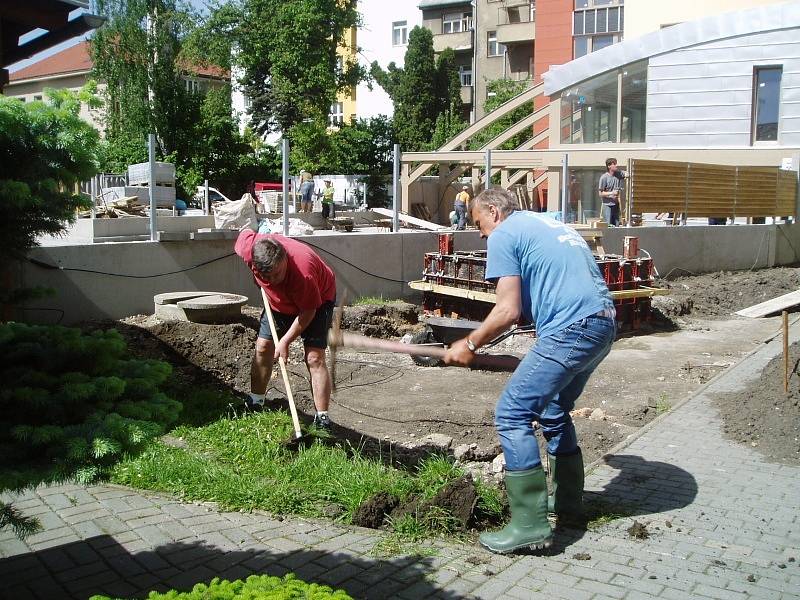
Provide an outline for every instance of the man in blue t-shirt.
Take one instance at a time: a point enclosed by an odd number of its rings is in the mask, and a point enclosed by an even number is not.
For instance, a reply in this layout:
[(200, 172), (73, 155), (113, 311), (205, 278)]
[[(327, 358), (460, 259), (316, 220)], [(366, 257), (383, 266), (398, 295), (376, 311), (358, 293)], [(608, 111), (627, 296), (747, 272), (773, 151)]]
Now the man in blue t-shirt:
[(496, 282), (496, 304), (480, 328), (451, 346), (444, 359), (447, 364), (469, 365), (478, 349), (521, 319), (535, 323), (538, 339), (507, 383), (496, 405), (495, 423), (507, 463), (505, 479), (512, 519), (501, 531), (481, 534), (480, 543), (493, 552), (504, 553), (527, 547), (536, 550), (550, 546), (553, 534), (547, 519), (548, 509), (547, 484), (532, 423), (538, 422), (546, 441), (553, 486), (552, 509), (561, 520), (580, 519), (582, 512), (583, 462), (570, 412), (594, 369), (609, 352), (617, 330), (612, 299), (587, 244), (573, 228), (538, 214), (519, 210), (515, 197), (503, 189), (489, 189), (473, 200), (472, 217), (488, 247), (486, 279)]

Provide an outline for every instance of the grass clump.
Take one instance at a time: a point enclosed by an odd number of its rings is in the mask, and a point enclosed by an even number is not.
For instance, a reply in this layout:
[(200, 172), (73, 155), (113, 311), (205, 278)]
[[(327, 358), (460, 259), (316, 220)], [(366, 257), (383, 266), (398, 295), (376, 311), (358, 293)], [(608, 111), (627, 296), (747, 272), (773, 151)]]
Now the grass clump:
[(657, 416), (663, 414), (667, 412), (672, 409), (671, 403), (669, 403), (665, 394), (662, 394), (657, 402), (655, 407)]
[(400, 301), (396, 299), (385, 298), (381, 295), (382, 296), (363, 296), (359, 298), (352, 302), (352, 306), (371, 305), (380, 305), (391, 304)]
[[(334, 590), (327, 586), (303, 582), (290, 573), (282, 577), (253, 575), (244, 580), (229, 581), (215, 578), (208, 584), (196, 584), (190, 592), (179, 592), (174, 590), (164, 593), (150, 592), (147, 600), (207, 600), (213, 598), (232, 600), (286, 600), (297, 599), (320, 600), (352, 600), (351, 596), (341, 590)], [(89, 600), (111, 600), (108, 596), (94, 595)]]

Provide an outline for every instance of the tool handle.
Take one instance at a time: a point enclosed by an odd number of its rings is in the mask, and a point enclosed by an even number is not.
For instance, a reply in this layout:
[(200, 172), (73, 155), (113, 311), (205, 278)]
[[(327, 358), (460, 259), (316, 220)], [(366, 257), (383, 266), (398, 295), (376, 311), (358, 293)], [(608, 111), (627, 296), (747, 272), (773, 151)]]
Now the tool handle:
[[(420, 356), (428, 356), (443, 359), (448, 350), (441, 347), (418, 344), (407, 344), (400, 342), (371, 338), (357, 334), (342, 332), (334, 333), (332, 329), (329, 335), (329, 344), (333, 347), (346, 347), (355, 349), (399, 353)], [(521, 360), (509, 355), (502, 356), (485, 354), (476, 354), (470, 366), (474, 368), (482, 368), (509, 371), (515, 370)]]
[[(302, 437), (300, 425), (292, 390), (289, 379), (286, 364), (282, 355), (279, 359), (279, 364), (287, 395), (291, 415), (294, 429), (295, 437), (298, 438)], [(270, 305), (264, 289), (260, 288), (261, 293), (273, 340), (273, 344), (277, 344), (279, 340)]]

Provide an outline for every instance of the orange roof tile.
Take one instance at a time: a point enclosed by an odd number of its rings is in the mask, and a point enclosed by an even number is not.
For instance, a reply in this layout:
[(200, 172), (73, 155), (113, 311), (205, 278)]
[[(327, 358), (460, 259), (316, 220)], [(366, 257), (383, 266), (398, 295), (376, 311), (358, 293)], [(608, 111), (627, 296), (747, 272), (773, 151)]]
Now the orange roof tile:
[[(89, 71), (92, 67), (89, 45), (88, 41), (81, 42), (43, 59), (29, 66), (9, 74), (9, 81), (13, 82), (22, 80)], [(226, 79), (230, 76), (228, 71), (213, 65), (195, 67), (191, 70), (198, 75), (215, 78)]]

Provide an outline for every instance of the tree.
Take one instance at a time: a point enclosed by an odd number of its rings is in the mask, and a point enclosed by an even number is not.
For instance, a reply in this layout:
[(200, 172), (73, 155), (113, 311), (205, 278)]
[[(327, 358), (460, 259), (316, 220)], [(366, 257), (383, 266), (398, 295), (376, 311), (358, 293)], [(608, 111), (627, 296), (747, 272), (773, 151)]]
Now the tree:
[(391, 62), (385, 71), (375, 61), (371, 66), (372, 76), (393, 100), (397, 137), (404, 151), (417, 151), (429, 148), (437, 127), (437, 119), (444, 114), (443, 122), (452, 123), (461, 112), (460, 83), (455, 64), (455, 53), (450, 49), (444, 50), (436, 60), (434, 56), (432, 32), (424, 27), (415, 27), (411, 32), (402, 70)]
[[(484, 110), (487, 114), (526, 90), (531, 85), (531, 81), (521, 81), (505, 79), (493, 80), (487, 84), (487, 99), (484, 104)], [(523, 105), (513, 111), (474, 136), (470, 141), (470, 149), (479, 149), (498, 135), (531, 113), (533, 109), (533, 101), (528, 104)], [(514, 149), (531, 137), (530, 131), (519, 133), (501, 145), (499, 149)]]
[[(239, 6), (224, 5), (214, 10), (202, 30), (217, 33), (207, 36), (219, 41), (218, 33), (224, 33), (235, 70), (240, 71), (239, 82), (252, 103), (249, 110), (251, 128), (260, 135), (278, 131), (287, 131), (306, 120), (325, 121), (338, 92), (345, 92), (353, 88), (364, 76), (364, 69), (355, 61), (339, 61), (337, 47), (345, 37), (347, 30), (359, 26), (359, 17), (356, 0), (243, 0)], [(222, 54), (227, 50), (223, 43), (211, 47), (211, 52)]]
[(65, 90), (46, 90), (47, 101), (26, 103), (0, 96), (0, 162), (5, 166), (0, 179), (0, 261), (22, 257), (36, 242), (36, 238), (42, 235), (53, 235), (62, 232), (67, 223), (75, 220), (76, 210), (89, 207), (89, 200), (75, 192), (76, 184), (93, 176), (97, 170), (97, 151), (99, 136), (96, 130), (78, 116), (82, 101), (96, 107), (97, 101), (91, 85), (76, 93)]

